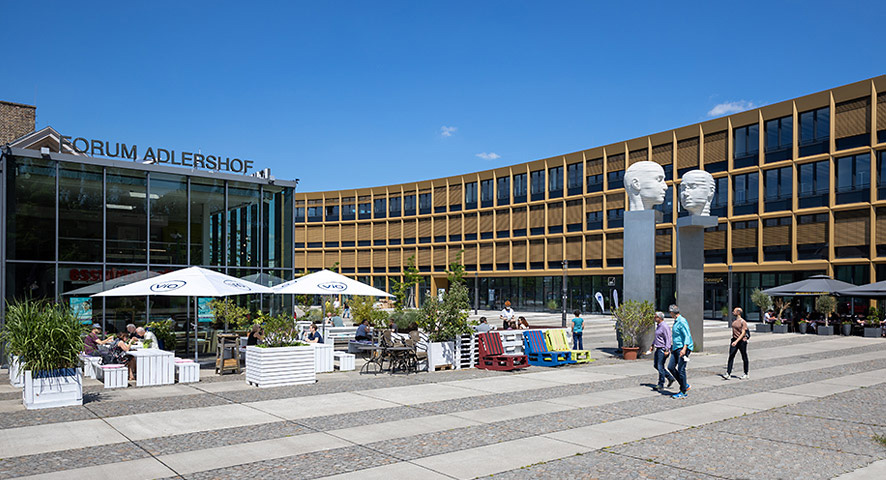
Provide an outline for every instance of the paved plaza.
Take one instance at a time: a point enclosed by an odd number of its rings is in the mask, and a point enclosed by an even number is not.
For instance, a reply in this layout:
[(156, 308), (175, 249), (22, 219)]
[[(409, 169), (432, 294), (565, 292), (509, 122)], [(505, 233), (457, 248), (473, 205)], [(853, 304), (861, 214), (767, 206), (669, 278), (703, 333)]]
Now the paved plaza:
[(722, 380), (730, 333), (723, 322), (708, 322), (705, 331), (707, 353), (692, 356), (689, 366), (690, 394), (678, 401), (650, 390), (657, 377), (649, 360), (626, 362), (611, 356), (615, 343), (611, 320), (596, 316), (586, 324), (585, 345), (593, 348), (597, 361), (589, 365), (554, 368), (532, 367), (520, 373), (490, 372), (474, 369), (403, 375), (360, 375), (354, 372), (321, 374), (317, 384), (266, 389), (249, 388), (241, 375), (216, 376), (205, 370), (201, 384), (104, 390), (94, 383), (85, 387), (84, 406), (25, 412), (20, 391), (10, 387), (4, 375), (0, 395), (0, 478), (128, 479), (171, 478), (200, 479), (227, 478), (414, 478), (431, 479), (488, 477), (504, 479), (554, 478), (753, 479), (886, 478), (886, 446), (873, 438), (886, 435), (886, 339), (788, 334), (753, 334), (749, 346), (751, 361), (750, 380)]

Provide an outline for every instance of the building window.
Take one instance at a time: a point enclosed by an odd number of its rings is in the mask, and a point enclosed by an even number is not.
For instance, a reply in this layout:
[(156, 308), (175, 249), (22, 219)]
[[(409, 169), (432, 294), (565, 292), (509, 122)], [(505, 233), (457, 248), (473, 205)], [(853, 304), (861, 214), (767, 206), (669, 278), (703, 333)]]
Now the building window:
[(307, 210), (308, 222), (323, 222), (323, 206), (309, 206)]
[(814, 207), (827, 206), (829, 201), (829, 172), (830, 162), (826, 160), (817, 162), (799, 165), (798, 194), (798, 208), (810, 208)]
[(389, 213), (390, 217), (399, 217), (401, 214), (401, 197), (391, 197), (389, 204)]
[(510, 196), (510, 177), (500, 177), (496, 179), (497, 183), (497, 205), (508, 205), (510, 200), (509, 196)]
[(587, 221), (586, 225), (587, 230), (599, 230), (603, 229), (603, 211), (593, 211), (587, 213)]
[(673, 220), (673, 194), (674, 186), (668, 186), (666, 193), (665, 198), (662, 204), (656, 205), (652, 208), (662, 212), (662, 223), (671, 223)]
[(558, 198), (563, 196), (563, 166), (559, 167), (553, 167), (548, 170), (549, 194), (549, 198)]
[(609, 171), (607, 175), (608, 185), (608, 189), (615, 189), (623, 187), (624, 171), (625, 170)]
[(734, 222), (732, 229), (732, 247), (733, 262), (737, 263), (742, 262), (749, 262), (753, 263), (757, 262), (757, 220), (742, 222)]
[(587, 176), (587, 193), (599, 192), (603, 191), (603, 174), (598, 174), (596, 175), (591, 175)]
[(886, 199), (886, 150), (877, 152), (877, 176), (878, 198), (881, 200)]
[(767, 163), (791, 159), (792, 153), (793, 119), (791, 115), (777, 119), (769, 120), (765, 122), (765, 162)]
[(526, 201), (527, 189), (527, 176), (524, 172), (524, 174), (520, 174), (514, 175), (513, 180), (513, 189), (514, 203), (521, 203)]
[(567, 195), (582, 195), (583, 167), (583, 163), (575, 163), (567, 166)]
[(820, 109), (799, 113), (799, 156), (801, 157), (829, 152), (830, 120), (829, 107), (820, 108)]
[(839, 158), (835, 160), (836, 164), (836, 203), (839, 204), (863, 202), (868, 202), (870, 197), (870, 154), (866, 153), (857, 155)]
[(354, 220), (356, 217), (356, 205), (352, 204), (342, 205), (341, 209), (342, 217), (341, 215), (342, 220)]
[(545, 199), (545, 174), (544, 170), (540, 170), (531, 172), (531, 186), (531, 199), (532, 201)]
[(473, 209), (477, 208), (477, 182), (471, 182), (466, 184), (465, 185), (465, 209)]
[(727, 217), (728, 195), (729, 190), (728, 177), (725, 177), (715, 178), (716, 190), (711, 204), (710, 211), (710, 216)]
[(295, 222), (304, 222), (305, 220), (305, 207), (296, 207), (295, 210)]
[(493, 179), (483, 180), (480, 183), (481, 207), (492, 207), (493, 205), (494, 192), (493, 191)]
[(704, 251), (705, 263), (716, 263), (727, 264), (726, 240), (727, 228), (727, 223), (719, 223), (716, 227), (710, 227), (705, 229), (705, 242)]
[(431, 213), (432, 202), (431, 197), (431, 193), (421, 193), (419, 196), (419, 214), (427, 214)]
[(339, 206), (325, 206), (325, 221), (329, 222), (339, 221)]
[(358, 213), (359, 219), (367, 219), (371, 218), (371, 203), (359, 203), (358, 206)]
[(756, 171), (748, 174), (737, 175), (733, 176), (733, 215), (754, 214), (758, 212), (758, 175)]
[(616, 208), (607, 210), (607, 228), (616, 228), (623, 227), (624, 208)]
[(764, 199), (764, 212), (784, 210), (790, 210), (792, 207), (792, 167), (765, 170)]
[(764, 261), (768, 262), (773, 261), (791, 261), (791, 234), (790, 230), (792, 221), (791, 217), (783, 217), (781, 218), (771, 218), (763, 221), (763, 243)]
[(407, 216), (411, 216), (416, 214), (416, 195), (407, 195), (403, 197), (404, 215)]
[(734, 143), (733, 168), (739, 168), (746, 167), (758, 164), (759, 142), (758, 124), (754, 124), (734, 129)]
[(386, 218), (386, 206), (387, 204), (386, 199), (382, 198), (383, 199), (374, 199), (374, 218)]

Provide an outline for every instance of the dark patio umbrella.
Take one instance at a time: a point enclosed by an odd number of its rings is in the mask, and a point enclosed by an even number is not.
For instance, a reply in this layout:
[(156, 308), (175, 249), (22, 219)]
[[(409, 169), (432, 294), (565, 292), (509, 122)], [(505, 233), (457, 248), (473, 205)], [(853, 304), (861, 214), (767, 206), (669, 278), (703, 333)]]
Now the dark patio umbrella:
[(855, 286), (841, 290), (838, 292), (841, 296), (862, 297), (870, 298), (879, 297), (886, 297), (886, 280), (859, 286)]
[(766, 295), (777, 297), (811, 296), (830, 295), (842, 295), (842, 291), (856, 286), (855, 285), (834, 279), (825, 275), (816, 275), (807, 279), (792, 283), (768, 289), (763, 291)]

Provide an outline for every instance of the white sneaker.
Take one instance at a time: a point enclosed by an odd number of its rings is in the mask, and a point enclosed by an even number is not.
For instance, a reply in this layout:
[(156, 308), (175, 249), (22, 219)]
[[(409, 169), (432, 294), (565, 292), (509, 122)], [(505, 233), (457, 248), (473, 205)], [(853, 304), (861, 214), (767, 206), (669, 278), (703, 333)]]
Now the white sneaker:
[(744, 380), (749, 379), (748, 373), (743, 375), (739, 377), (740, 380)]
[(720, 376), (725, 380), (730, 380), (731, 378), (731, 374), (727, 373), (724, 373)]

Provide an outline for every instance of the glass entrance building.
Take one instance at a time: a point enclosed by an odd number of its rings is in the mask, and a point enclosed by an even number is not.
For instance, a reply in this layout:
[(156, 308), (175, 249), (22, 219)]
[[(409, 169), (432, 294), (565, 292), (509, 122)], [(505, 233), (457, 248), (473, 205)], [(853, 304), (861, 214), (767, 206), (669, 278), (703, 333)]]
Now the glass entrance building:
[[(91, 157), (76, 153), (57, 153), (63, 148), (16, 148), (6, 144), (0, 156), (0, 208), (3, 218), (0, 235), (0, 288), (8, 301), (14, 298), (54, 298), (77, 307), (83, 320), (105, 325), (108, 331), (119, 330), (129, 323), (142, 324), (152, 320), (174, 318), (177, 330), (187, 330), (190, 305), (186, 298), (170, 297), (89, 299), (89, 295), (105, 289), (110, 281), (124, 277), (137, 279), (194, 265), (213, 269), (236, 277), (292, 279), (293, 275), (293, 231), (294, 197), (296, 182)], [(241, 301), (252, 302), (256, 308), (286, 311), (287, 299), (255, 296)]]

